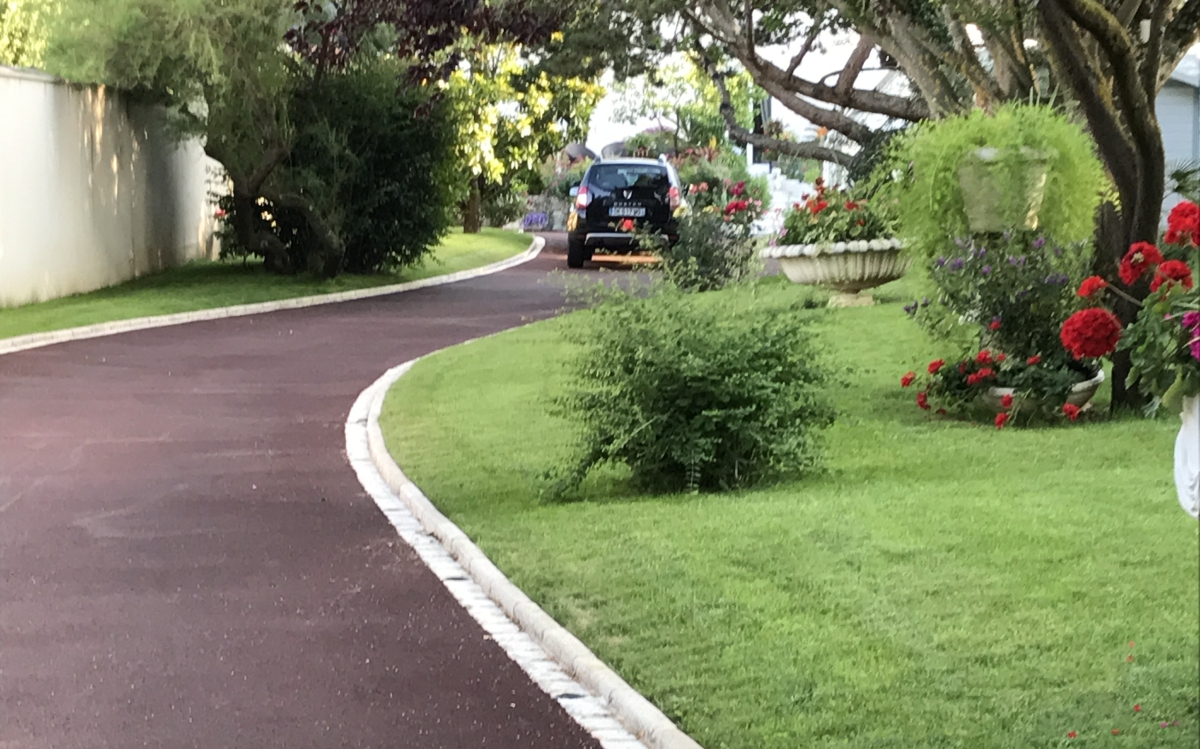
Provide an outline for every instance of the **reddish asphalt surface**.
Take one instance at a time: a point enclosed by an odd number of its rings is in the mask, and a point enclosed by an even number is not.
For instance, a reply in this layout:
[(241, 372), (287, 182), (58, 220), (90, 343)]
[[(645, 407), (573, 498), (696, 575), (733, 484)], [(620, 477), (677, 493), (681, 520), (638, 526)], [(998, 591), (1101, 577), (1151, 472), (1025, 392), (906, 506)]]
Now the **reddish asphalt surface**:
[(544, 255), (528, 264), (481, 279), (364, 301), (142, 331), (0, 356), (0, 749), (181, 748), (230, 749), (360, 747), (563, 749), (598, 746), (491, 641), (396, 534), (360, 486), (344, 454), (344, 421), (357, 395), (390, 366), (449, 345), (548, 316), (563, 304), (561, 293), (545, 272), (566, 266), (561, 256)]

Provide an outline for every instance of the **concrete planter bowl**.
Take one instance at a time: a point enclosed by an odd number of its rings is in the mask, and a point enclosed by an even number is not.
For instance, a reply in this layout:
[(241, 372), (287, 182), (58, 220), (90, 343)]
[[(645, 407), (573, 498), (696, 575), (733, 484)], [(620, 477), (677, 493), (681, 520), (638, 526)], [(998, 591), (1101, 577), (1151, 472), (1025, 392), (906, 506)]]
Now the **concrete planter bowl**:
[(786, 276), (794, 283), (825, 286), (836, 290), (841, 293), (830, 300), (830, 306), (869, 306), (875, 302), (871, 296), (861, 292), (901, 278), (908, 269), (911, 260), (902, 252), (903, 241), (893, 238), (883, 239), (800, 245), (780, 245), (766, 248), (761, 252), (762, 257), (777, 260)]
[[(1090, 379), (1076, 384), (1067, 398), (1066, 403), (1082, 408), (1089, 404), (1101, 385), (1105, 382), (1105, 375), (1103, 370), (1098, 370), (1096, 375)], [(1001, 403), (1004, 396), (1016, 394), (1013, 388), (991, 387), (982, 396), (983, 402), (998, 413), (1004, 410)], [(1013, 404), (1019, 407), (1020, 403)]]

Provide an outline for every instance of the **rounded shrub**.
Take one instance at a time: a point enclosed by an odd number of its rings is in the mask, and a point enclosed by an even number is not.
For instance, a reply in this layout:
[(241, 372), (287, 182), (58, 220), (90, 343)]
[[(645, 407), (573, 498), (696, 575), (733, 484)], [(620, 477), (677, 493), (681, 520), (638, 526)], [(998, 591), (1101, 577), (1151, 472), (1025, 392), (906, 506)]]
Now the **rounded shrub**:
[(822, 392), (827, 379), (806, 326), (811, 315), (798, 304), (753, 288), (737, 288), (711, 294), (689, 294), (664, 284), (643, 298), (612, 291), (596, 308), (577, 314), (565, 328), (568, 339), (579, 347), (569, 367), (576, 388), (558, 400), (559, 413), (575, 421), (581, 430), (580, 456), (554, 491), (557, 496), (577, 485), (596, 465), (625, 464), (639, 488), (654, 491), (728, 490), (810, 472), (821, 466), (820, 433), (833, 422), (834, 412)]

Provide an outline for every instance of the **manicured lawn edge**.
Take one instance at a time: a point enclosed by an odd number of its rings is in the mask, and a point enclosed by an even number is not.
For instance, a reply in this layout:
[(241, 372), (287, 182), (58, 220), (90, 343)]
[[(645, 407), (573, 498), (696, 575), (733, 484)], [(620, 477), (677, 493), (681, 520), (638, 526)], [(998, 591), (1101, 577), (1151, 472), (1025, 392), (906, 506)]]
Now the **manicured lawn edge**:
[[(497, 606), (572, 677), (605, 703), (624, 726), (654, 749), (702, 749), (699, 744), (681, 730), (652, 703), (634, 689), (578, 639), (549, 615), (511, 581), (461, 529), (440, 512), (416, 485), (408, 479), (389, 454), (379, 420), (388, 391), (420, 359), (416, 359), (389, 370), (363, 394), (371, 393), (365, 424), (368, 452), (376, 470), (395, 496), (462, 567)], [(353, 415), (347, 425), (347, 450), (351, 453), (351, 424), (357, 418)]]
[(258, 303), (238, 305), (164, 315), (134, 318), (45, 332), (28, 334), (0, 340), (0, 355), (71, 341), (99, 337), (121, 333), (200, 321), (220, 319), (258, 314), (280, 310), (302, 308), (382, 296), (451, 283), (501, 271), (528, 261), (540, 253), (545, 244), (544, 238), (535, 237), (526, 251), (502, 261), (479, 267), (402, 283), (330, 294), (306, 296)]

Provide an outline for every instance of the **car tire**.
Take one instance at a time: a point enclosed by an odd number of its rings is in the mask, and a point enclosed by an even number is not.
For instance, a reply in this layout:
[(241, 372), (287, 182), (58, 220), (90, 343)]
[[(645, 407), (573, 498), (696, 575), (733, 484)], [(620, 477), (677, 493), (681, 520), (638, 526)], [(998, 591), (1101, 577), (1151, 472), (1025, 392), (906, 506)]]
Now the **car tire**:
[(581, 268), (588, 255), (582, 239), (568, 238), (567, 259), (567, 264), (569, 268)]

